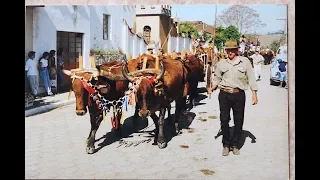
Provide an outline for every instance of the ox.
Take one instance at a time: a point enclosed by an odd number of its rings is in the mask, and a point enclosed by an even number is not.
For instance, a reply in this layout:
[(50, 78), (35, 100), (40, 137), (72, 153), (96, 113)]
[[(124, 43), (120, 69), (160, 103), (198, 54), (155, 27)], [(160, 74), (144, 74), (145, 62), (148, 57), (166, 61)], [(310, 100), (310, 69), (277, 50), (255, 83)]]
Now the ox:
[(181, 53), (181, 58), (177, 58), (177, 60), (179, 60), (183, 63), (185, 68), (187, 69), (188, 93), (187, 93), (189, 96), (189, 103), (192, 107), (195, 106), (195, 100), (198, 95), (197, 91), (198, 83), (204, 81), (205, 74), (204, 73), (204, 65), (203, 61), (202, 61), (194, 55), (188, 55), (188, 57), (185, 53)]
[(129, 81), (122, 76), (122, 63), (117, 61), (112, 61), (104, 64), (100, 66), (100, 73), (106, 76), (98, 76), (99, 72), (95, 74), (87, 72), (76, 72), (73, 76), (71, 71), (64, 70), (65, 74), (70, 76), (73, 78), (72, 89), (75, 95), (76, 99), (76, 113), (78, 116), (82, 116), (86, 114), (88, 108), (90, 115), (91, 129), (88, 137), (86, 142), (87, 146), (86, 151), (89, 155), (95, 152), (95, 145), (94, 147), (96, 133), (102, 120), (104, 116), (103, 110), (104, 106), (108, 109), (112, 108), (111, 107), (116, 109), (111, 120), (112, 120), (112, 125), (117, 135), (121, 134), (120, 122), (120, 118), (122, 114), (121, 108), (123, 103), (122, 99), (125, 95), (125, 91), (128, 89), (128, 85)]
[[(165, 148), (167, 144), (166, 140), (164, 136), (164, 122), (165, 112), (171, 102), (175, 101), (176, 107), (174, 122), (175, 130), (175, 134), (179, 134), (178, 122), (180, 119), (185, 102), (184, 103), (184, 98), (186, 95), (187, 75), (187, 71), (184, 66), (180, 62), (169, 59), (162, 59), (160, 62), (161, 69), (160, 73), (156, 69), (152, 69), (154, 74), (150, 77), (142, 76), (138, 77), (134, 75), (142, 72), (151, 73), (150, 69), (142, 69), (137, 71), (137, 61), (128, 61), (128, 64), (124, 64), (122, 70), (123, 76), (127, 78), (130, 82), (135, 82), (139, 79), (139, 87), (136, 92), (137, 102), (136, 107), (137, 105), (139, 110), (138, 115), (141, 117), (145, 118), (149, 116), (152, 118), (156, 127), (156, 133), (155, 139), (160, 149)], [(155, 58), (149, 55), (143, 55), (147, 60), (149, 68), (155, 68)], [(160, 110), (159, 117), (154, 113)], [(128, 71), (133, 75), (129, 75), (127, 71)], [(143, 58), (140, 55), (139, 59)], [(149, 72), (145, 71), (149, 70)]]

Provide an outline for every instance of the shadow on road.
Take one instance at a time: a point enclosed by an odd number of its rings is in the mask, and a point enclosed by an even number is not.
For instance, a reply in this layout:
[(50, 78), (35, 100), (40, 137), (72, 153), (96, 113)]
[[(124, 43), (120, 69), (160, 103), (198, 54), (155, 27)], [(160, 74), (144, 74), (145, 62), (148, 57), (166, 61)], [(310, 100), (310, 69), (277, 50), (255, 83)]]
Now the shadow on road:
[[(136, 136), (138, 136), (146, 138), (154, 138), (155, 136), (155, 130), (149, 131), (151, 130), (144, 130), (149, 127), (153, 125), (154, 124), (152, 124), (148, 126), (148, 121), (141, 118), (138, 118), (134, 123), (134, 120), (133, 115), (125, 120), (123, 125), (121, 127), (121, 136), (117, 136), (115, 132), (108, 132), (107, 134), (100, 138), (96, 140), (96, 142), (101, 140), (103, 139), (105, 140), (97, 145), (100, 146), (96, 149), (95, 153), (102, 149), (104, 147), (114, 143), (114, 142), (121, 141), (122, 144), (125, 141), (121, 138), (130, 138)], [(173, 137), (174, 125), (172, 125), (172, 118), (174, 118), (174, 114), (173, 113), (170, 117), (165, 119), (164, 130), (164, 134), (167, 141), (168, 142), (170, 142)], [(179, 128), (182, 129), (186, 129), (190, 126), (196, 115), (196, 114), (191, 112), (187, 112), (181, 116), (181, 118), (179, 122)], [(131, 142), (131, 144), (137, 143), (139, 142)], [(133, 133), (135, 133), (138, 135), (133, 135)], [(157, 143), (153, 143), (154, 146)]]
[[(256, 138), (250, 131), (244, 130), (242, 132), (241, 138), (239, 143), (239, 147), (237, 148), (241, 149), (245, 143), (247, 137), (249, 137), (251, 139), (251, 143), (256, 143)], [(230, 133), (230, 139), (233, 135), (234, 129), (234, 126), (232, 126), (229, 131)], [(216, 140), (219, 136), (222, 136), (222, 132), (220, 130), (216, 136), (215, 137)]]
[(207, 91), (208, 90), (204, 87), (200, 87), (202, 88), (198, 88), (197, 91), (199, 93), (206, 93)]

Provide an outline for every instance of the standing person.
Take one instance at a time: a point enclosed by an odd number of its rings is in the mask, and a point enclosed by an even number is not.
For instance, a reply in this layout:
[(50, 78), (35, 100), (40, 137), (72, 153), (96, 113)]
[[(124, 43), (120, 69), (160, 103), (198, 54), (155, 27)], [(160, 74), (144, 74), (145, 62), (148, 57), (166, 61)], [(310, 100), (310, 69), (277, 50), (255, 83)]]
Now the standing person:
[(246, 43), (245, 48), (245, 49), (249, 51), (250, 49), (250, 47), (251, 43), (249, 39)]
[(243, 34), (240, 39), (240, 42), (243, 42), (241, 41), (245, 42), (246, 40), (245, 36)]
[[(231, 147), (233, 152), (236, 156), (240, 154), (239, 147), (239, 142), (241, 138), (243, 124), (244, 122), (244, 114), (246, 98), (245, 92), (248, 88), (248, 84), (250, 86), (252, 93), (252, 105), (256, 105), (258, 103), (257, 92), (258, 88), (257, 84), (255, 80), (253, 69), (248, 58), (237, 56), (238, 46), (238, 42), (234, 40), (230, 40), (226, 42), (226, 49), (228, 56), (227, 60), (222, 60), (218, 63), (215, 71), (215, 75), (212, 84), (212, 88), (209, 89), (209, 94), (218, 87), (220, 87), (220, 92), (218, 97), (220, 109), (220, 114), (221, 128), (223, 137), (222, 140), (223, 147), (222, 156), (228, 156)], [(234, 132), (230, 142), (229, 122), (230, 120), (230, 112), (231, 108), (233, 112), (234, 125)]]
[(63, 52), (62, 48), (59, 48), (57, 52), (57, 65), (58, 79), (58, 83), (57, 81), (59, 88), (63, 88), (64, 84), (64, 75), (63, 71), (64, 65)]
[(56, 90), (57, 90), (55, 83), (56, 85), (57, 73), (57, 68), (56, 64), (55, 55), (56, 51), (55, 50), (51, 50), (49, 54), (49, 60), (48, 58), (49, 66), (49, 75), (51, 82), (51, 84), (55, 84), (51, 86), (51, 89), (52, 93), (56, 94)]
[(245, 41), (243, 39), (240, 44), (240, 50), (242, 53), (243, 54), (245, 50)]
[(280, 83), (279, 87), (283, 87), (283, 83), (286, 83), (286, 84), (285, 88), (289, 87), (287, 86), (287, 64), (286, 62), (281, 60), (282, 59), (278, 59), (279, 64), (278, 68), (279, 66), (280, 75), (279, 80), (280, 78)]
[(256, 79), (256, 81), (262, 80), (260, 79), (261, 77), (261, 65), (262, 65), (264, 61), (264, 57), (263, 56), (259, 54), (259, 51), (255, 51), (255, 54), (254, 54), (249, 57), (253, 59), (253, 61), (254, 71)]
[(55, 50), (51, 50), (49, 54), (48, 63), (49, 70), (50, 80), (55, 80), (56, 78), (56, 72), (55, 57), (55, 52), (56, 52)]
[(37, 63), (35, 59), (34, 61), (35, 56), (35, 52), (34, 51), (30, 51), (28, 54), (29, 59), (26, 62), (25, 67), (25, 71), (27, 71), (27, 77), (32, 91), (32, 95), (33, 95), (35, 99), (38, 95), (39, 82), (38, 77)]
[(48, 52), (44, 52), (42, 58), (41, 58), (39, 63), (40, 71), (40, 75), (43, 81), (45, 89), (47, 93), (47, 95), (51, 96), (54, 94), (51, 91), (51, 83), (49, 75), (48, 66), (48, 62), (49, 54)]

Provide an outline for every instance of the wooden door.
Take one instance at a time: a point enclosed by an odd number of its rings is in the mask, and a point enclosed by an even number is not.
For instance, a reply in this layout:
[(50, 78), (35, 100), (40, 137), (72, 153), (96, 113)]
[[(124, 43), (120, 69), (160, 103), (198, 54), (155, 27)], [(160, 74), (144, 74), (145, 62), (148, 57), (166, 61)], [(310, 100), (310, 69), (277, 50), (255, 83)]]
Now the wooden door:
[[(67, 32), (58, 31), (57, 34), (57, 49), (61, 48), (63, 49), (64, 69), (69, 70), (79, 68), (79, 56), (82, 56), (83, 46), (82, 44), (83, 40), (83, 33)], [(68, 89), (72, 88), (71, 87), (71, 80), (69, 76), (65, 75), (64, 78), (64, 86)]]

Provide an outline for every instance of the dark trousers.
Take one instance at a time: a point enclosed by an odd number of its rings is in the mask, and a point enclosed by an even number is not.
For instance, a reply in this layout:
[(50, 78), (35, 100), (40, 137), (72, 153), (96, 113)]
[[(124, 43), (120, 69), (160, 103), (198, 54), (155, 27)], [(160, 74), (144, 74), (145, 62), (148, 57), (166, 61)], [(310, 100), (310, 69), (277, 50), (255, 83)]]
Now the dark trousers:
[[(239, 142), (241, 138), (242, 130), (244, 119), (244, 113), (246, 96), (244, 91), (240, 90), (240, 92), (234, 93), (228, 93), (221, 90), (218, 97), (219, 101), (220, 111), (220, 116), (221, 128), (223, 137), (222, 140), (223, 146), (229, 147), (230, 146), (236, 146), (238, 147)], [(233, 113), (235, 127), (234, 125), (234, 132), (230, 142), (230, 130), (229, 126), (230, 116), (230, 110), (232, 107)]]

